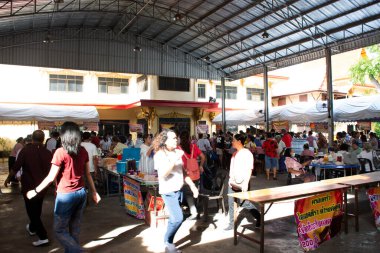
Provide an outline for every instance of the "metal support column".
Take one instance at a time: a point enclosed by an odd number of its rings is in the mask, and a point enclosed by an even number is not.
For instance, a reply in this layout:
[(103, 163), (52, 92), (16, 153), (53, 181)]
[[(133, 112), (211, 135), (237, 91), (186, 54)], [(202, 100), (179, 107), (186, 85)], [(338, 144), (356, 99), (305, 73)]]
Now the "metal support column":
[(326, 63), (326, 72), (327, 90), (327, 94), (328, 114), (328, 131), (329, 136), (328, 138), (330, 147), (332, 145), (334, 138), (334, 126), (333, 105), (334, 98), (333, 91), (332, 74), (331, 53), (331, 49), (326, 47), (325, 51)]
[(221, 84), (222, 106), (222, 130), (224, 134), (226, 131), (226, 123), (225, 119), (226, 121), (225, 114), (225, 79), (223, 76), (221, 79)]
[(264, 114), (265, 128), (266, 132), (269, 132), (270, 128), (269, 130), (269, 102), (271, 99), (270, 97), (269, 99), (269, 95), (268, 76), (268, 69), (266, 65), (264, 65), (263, 68), (264, 73), (263, 77), (264, 89), (264, 105), (265, 109), (264, 110)]

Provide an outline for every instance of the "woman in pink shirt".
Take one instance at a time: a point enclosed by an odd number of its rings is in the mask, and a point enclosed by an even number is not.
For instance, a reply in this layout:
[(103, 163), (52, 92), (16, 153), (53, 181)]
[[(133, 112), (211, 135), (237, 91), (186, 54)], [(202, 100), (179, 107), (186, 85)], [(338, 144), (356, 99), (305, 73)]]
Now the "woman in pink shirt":
[(314, 153), (313, 151), (309, 149), (309, 145), (310, 144), (306, 143), (303, 145), (303, 149), (304, 149), (301, 154), (300, 156), (304, 156), (305, 157), (307, 156), (314, 157)]
[(307, 161), (303, 163), (298, 162), (295, 158), (295, 153), (293, 149), (289, 148), (285, 151), (284, 157), (285, 155), (285, 164), (288, 171), (291, 174), (292, 178), (297, 178), (301, 179), (304, 183), (308, 182), (315, 181), (315, 176), (309, 173), (305, 172), (304, 167), (309, 164), (310, 164), (311, 161)]

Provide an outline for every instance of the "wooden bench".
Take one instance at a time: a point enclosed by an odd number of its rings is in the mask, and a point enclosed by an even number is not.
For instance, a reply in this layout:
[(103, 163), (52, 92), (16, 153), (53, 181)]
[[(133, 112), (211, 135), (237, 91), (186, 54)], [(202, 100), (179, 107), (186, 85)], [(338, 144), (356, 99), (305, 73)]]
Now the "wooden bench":
[[(240, 236), (256, 243), (260, 244), (260, 253), (264, 253), (264, 217), (267, 212), (274, 202), (276, 202), (315, 195), (336, 190), (342, 190), (344, 194), (344, 200), (343, 209), (346, 210), (347, 204), (347, 189), (349, 186), (343, 184), (331, 183), (324, 183), (324, 181), (318, 181), (320, 182), (315, 182), (271, 188), (252, 191), (228, 194), (230, 196), (234, 198), (234, 244), (237, 245), (237, 236)], [(260, 240), (248, 236), (241, 232), (237, 232), (238, 225), (236, 221), (237, 219), (238, 201), (247, 200), (258, 204), (260, 208), (261, 217)], [(344, 212), (345, 233), (348, 233), (347, 218), (347, 212)], [(265, 209), (265, 204), (271, 204), (266, 211)]]
[(375, 183), (379, 183), (380, 181), (380, 172), (371, 172), (373, 173), (369, 173), (352, 176), (343, 177), (325, 180), (321, 181), (325, 184), (341, 184), (349, 186), (354, 188), (355, 200), (354, 209), (354, 213), (351, 215), (355, 217), (355, 229), (358, 233), (359, 229), (359, 221), (358, 217), (359, 215), (359, 211), (358, 194), (360, 187)]

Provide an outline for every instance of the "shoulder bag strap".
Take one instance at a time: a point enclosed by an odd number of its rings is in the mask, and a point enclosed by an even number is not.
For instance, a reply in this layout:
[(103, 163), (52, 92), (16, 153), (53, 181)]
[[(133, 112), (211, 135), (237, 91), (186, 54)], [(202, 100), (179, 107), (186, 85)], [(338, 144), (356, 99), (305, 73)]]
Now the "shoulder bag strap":
[[(185, 151), (184, 154), (183, 154), (187, 161), (189, 159), (186, 155)], [(179, 149), (184, 150), (180, 147), (182, 146), (178, 146)]]

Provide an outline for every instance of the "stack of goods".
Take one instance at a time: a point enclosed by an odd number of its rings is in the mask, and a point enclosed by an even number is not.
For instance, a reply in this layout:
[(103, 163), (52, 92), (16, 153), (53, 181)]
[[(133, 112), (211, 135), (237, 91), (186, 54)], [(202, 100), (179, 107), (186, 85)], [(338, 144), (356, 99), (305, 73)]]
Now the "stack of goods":
[(163, 197), (157, 196), (156, 199), (156, 213), (154, 210), (154, 192), (152, 191), (148, 191), (144, 204), (145, 208), (145, 220), (146, 224), (152, 227), (156, 228), (160, 226), (165, 226), (167, 223), (168, 217), (169, 217), (167, 212), (165, 211), (164, 206), (164, 202), (162, 198)]

